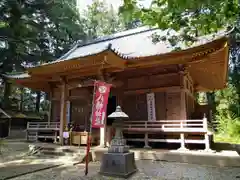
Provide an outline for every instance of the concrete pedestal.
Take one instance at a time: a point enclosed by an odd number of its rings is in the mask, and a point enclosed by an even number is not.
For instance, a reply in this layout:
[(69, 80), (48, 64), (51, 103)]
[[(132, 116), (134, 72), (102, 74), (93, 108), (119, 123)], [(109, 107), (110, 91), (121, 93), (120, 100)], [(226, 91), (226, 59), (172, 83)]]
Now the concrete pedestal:
[(133, 152), (123, 153), (109, 153), (109, 152), (104, 154), (101, 163), (100, 171), (99, 173), (103, 175), (110, 176), (112, 176), (126, 178), (128, 177), (137, 171), (137, 168), (135, 163), (134, 154)]

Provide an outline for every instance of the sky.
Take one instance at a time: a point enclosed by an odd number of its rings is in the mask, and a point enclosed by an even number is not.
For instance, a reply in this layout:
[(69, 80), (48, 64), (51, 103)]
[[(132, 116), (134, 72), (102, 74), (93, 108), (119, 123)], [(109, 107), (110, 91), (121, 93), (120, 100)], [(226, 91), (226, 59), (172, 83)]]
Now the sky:
[[(77, 1), (77, 5), (80, 11), (86, 8), (88, 6), (86, 5), (91, 5), (94, 0), (75, 0)], [(104, 1), (108, 4), (113, 6), (116, 9), (123, 4), (123, 0), (101, 0)], [(140, 4), (144, 6), (146, 6), (151, 5), (149, 4), (153, 1), (151, 0), (138, 0), (142, 2)]]

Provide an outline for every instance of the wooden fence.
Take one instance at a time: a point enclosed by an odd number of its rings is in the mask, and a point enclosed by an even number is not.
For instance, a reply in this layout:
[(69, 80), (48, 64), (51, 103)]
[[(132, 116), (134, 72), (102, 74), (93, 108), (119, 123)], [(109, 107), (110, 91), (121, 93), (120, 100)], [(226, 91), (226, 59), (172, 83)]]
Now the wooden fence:
[(38, 138), (54, 139), (54, 141), (57, 141), (58, 133), (60, 130), (60, 123), (58, 122), (28, 122), (26, 132), (26, 139), (29, 140), (38, 140)]
[[(182, 149), (185, 149), (185, 143), (201, 144), (205, 144), (206, 151), (210, 149), (210, 143), (207, 118), (193, 120), (169, 120), (147, 121), (124, 121), (124, 132), (128, 134), (144, 134), (144, 138), (127, 138), (127, 141), (140, 141), (145, 143), (145, 148), (149, 147), (149, 142), (159, 142), (176, 143), (180, 143)], [(27, 140), (36, 140), (39, 138), (51, 138), (57, 140), (59, 130), (60, 130), (60, 122), (29, 122), (27, 125), (26, 136)], [(179, 139), (171, 139), (163, 138), (161, 139), (156, 137), (154, 138), (149, 138), (149, 134), (175, 134), (179, 135)], [(202, 139), (192, 139), (186, 138), (186, 135), (202, 135), (205, 137)]]
[[(190, 120), (169, 120), (147, 121), (125, 121), (124, 124), (124, 132), (128, 134), (128, 133), (145, 134), (144, 138), (127, 138), (127, 141), (140, 141), (145, 143), (145, 148), (149, 147), (149, 142), (159, 142), (176, 143), (180, 143), (181, 145), (181, 149), (186, 149), (185, 146), (186, 143), (201, 144), (205, 144), (205, 148), (206, 150), (210, 149), (210, 144), (208, 127), (208, 123), (206, 118), (202, 118), (204, 119)], [(166, 133), (179, 134), (179, 139), (165, 139), (153, 138), (149, 138), (149, 134), (168, 134)], [(195, 134), (204, 135), (204, 139), (186, 139), (186, 135), (188, 135), (188, 134), (192, 135)]]

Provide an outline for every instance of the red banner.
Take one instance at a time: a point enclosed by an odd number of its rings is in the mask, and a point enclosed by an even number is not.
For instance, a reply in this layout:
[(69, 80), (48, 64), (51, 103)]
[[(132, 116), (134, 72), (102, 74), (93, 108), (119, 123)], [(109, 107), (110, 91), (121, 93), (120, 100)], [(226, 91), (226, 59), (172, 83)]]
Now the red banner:
[(96, 81), (94, 85), (95, 87), (95, 95), (93, 100), (93, 104), (92, 121), (92, 128), (99, 128), (104, 127), (105, 120), (107, 115), (106, 114), (107, 107), (111, 84), (108, 84), (104, 82), (98, 81)]

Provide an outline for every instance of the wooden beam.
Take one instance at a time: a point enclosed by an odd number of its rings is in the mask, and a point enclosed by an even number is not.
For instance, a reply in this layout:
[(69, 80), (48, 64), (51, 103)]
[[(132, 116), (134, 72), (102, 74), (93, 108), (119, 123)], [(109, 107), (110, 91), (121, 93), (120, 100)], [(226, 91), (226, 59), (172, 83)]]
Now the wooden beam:
[[(69, 90), (77, 88), (81, 88), (86, 87), (94, 86), (94, 79), (76, 79), (72, 80), (69, 80), (67, 83), (67, 87)], [(113, 85), (113, 87), (121, 87), (123, 84), (124, 83), (120, 80), (114, 80), (110, 79), (106, 81), (104, 81)], [(59, 87), (61, 86), (61, 83), (59, 83), (55, 84)]]
[(171, 87), (167, 87), (151, 88), (144, 89), (128, 90), (124, 90), (124, 94), (143, 94), (153, 92), (163, 92), (167, 91), (170, 92), (179, 92), (180, 90), (180, 86), (169, 86)]
[(138, 79), (144, 77), (150, 77), (155, 76), (157, 78), (163, 77), (167, 77), (177, 75), (179, 74), (176, 72), (172, 73), (165, 73), (167, 74), (157, 73), (145, 75), (135, 76), (129, 77), (126, 79), (131, 80)]

